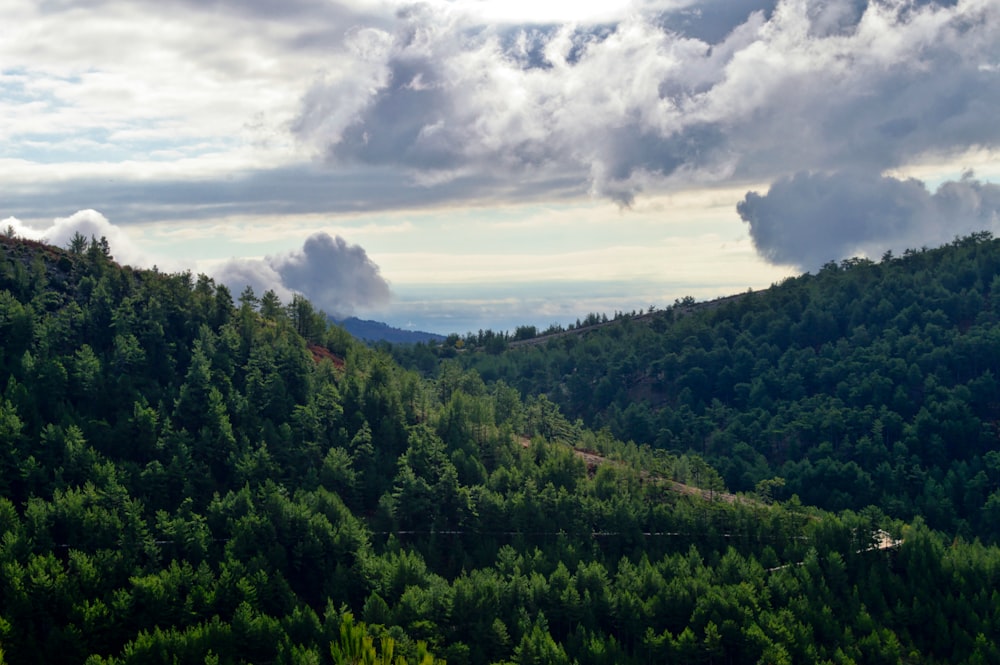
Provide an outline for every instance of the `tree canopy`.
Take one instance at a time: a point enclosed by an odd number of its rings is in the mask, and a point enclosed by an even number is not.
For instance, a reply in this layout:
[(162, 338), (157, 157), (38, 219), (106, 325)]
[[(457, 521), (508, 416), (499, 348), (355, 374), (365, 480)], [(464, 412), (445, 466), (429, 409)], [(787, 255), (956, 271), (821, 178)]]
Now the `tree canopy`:
[[(836, 511), (878, 505), (890, 515), (907, 521), (921, 515), (933, 529), (996, 543), (1000, 538), (997, 441), (1000, 430), (1000, 242), (981, 232), (934, 250), (908, 251), (898, 258), (888, 254), (878, 262), (859, 258), (825, 265), (818, 273), (791, 278), (766, 290), (695, 304), (690, 298), (664, 310), (533, 339), (531, 345), (512, 340), (504, 353), (494, 355), (472, 344), (453, 358), (463, 368), (476, 370), (487, 383), (502, 381), (525, 396), (544, 394), (569, 418), (617, 437), (677, 454), (696, 453), (718, 469), (731, 489), (752, 492), (762, 480), (782, 478), (774, 497), (787, 500), (795, 494), (805, 503)], [(400, 346), (392, 350), (401, 364), (418, 369), (419, 351)]]
[[(0, 246), (0, 663), (563, 663), (998, 662), (1000, 550), (989, 543), (1000, 513), (995, 474), (1000, 467), (990, 431), (992, 350), (975, 335), (989, 336), (989, 315), (946, 303), (890, 300), (883, 321), (905, 317), (905, 336), (868, 321), (846, 328), (839, 311), (809, 306), (827, 284), (884, 269), (879, 282), (917, 283), (901, 268), (923, 266), (945, 287), (945, 254), (995, 252), (993, 241), (977, 240), (883, 264), (838, 266), (712, 310), (655, 313), (650, 321), (612, 320), (595, 336), (567, 336), (537, 347), (472, 349), (443, 358), (426, 346), (434, 365), (423, 373), (400, 366), (386, 350), (363, 347), (300, 298), (284, 304), (272, 294), (233, 294), (207, 277), (119, 268), (99, 241), (74, 242), (66, 251), (6, 236)], [(962, 500), (964, 513), (935, 512), (929, 503), (881, 503), (890, 495)], [(649, 398), (611, 418), (620, 397), (644, 386)], [(801, 315), (772, 327), (778, 302), (800, 302)], [(877, 340), (901, 363), (862, 362)], [(864, 403), (884, 394), (896, 408), (878, 406), (859, 424)], [(965, 282), (970, 290), (988, 277), (985, 257)], [(971, 479), (959, 497), (946, 479), (951, 470)], [(883, 465), (904, 491), (871, 480)], [(586, 417), (576, 404), (587, 393), (602, 404)], [(483, 359), (522, 370), (472, 369)], [(594, 366), (586, 369), (576, 347), (591, 347)], [(744, 467), (739, 473), (723, 463), (725, 449)], [(857, 299), (879, 291), (865, 281)], [(733, 372), (730, 394), (718, 377)]]

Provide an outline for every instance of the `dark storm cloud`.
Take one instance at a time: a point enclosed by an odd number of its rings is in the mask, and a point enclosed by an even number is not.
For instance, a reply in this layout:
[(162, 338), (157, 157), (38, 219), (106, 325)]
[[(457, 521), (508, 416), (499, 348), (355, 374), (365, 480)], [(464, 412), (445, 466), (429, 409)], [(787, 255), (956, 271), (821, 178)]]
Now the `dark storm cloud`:
[(342, 237), (317, 232), (308, 238), (301, 249), (259, 260), (233, 259), (215, 271), (215, 278), (239, 294), (249, 284), (258, 296), (268, 289), (273, 290), (286, 304), (295, 293), (303, 294), (316, 306), (331, 315), (348, 316), (359, 307), (377, 307), (387, 303), (391, 295), (389, 285), (381, 275), (379, 267), (371, 261), (362, 247), (348, 244)]
[(920, 180), (900, 179), (856, 172), (839, 172), (830, 174), (802, 173), (776, 181), (765, 195), (750, 191), (737, 207), (739, 215), (750, 227), (750, 233), (757, 251), (774, 264), (792, 264), (811, 271), (828, 261), (860, 255), (876, 258), (887, 250), (896, 251), (947, 242), (955, 237), (983, 230), (995, 231), (1000, 221), (1000, 186), (979, 182), (971, 174), (958, 181), (947, 182), (931, 193)]

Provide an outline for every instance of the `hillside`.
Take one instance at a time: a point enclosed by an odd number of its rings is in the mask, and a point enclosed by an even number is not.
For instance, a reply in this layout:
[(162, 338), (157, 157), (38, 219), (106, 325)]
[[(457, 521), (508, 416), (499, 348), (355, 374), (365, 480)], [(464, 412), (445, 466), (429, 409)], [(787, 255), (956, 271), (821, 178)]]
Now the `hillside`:
[[(699, 455), (625, 443), (562, 413), (553, 398), (483, 379), (452, 360), (440, 362), (427, 380), (330, 325), (302, 298), (283, 304), (271, 293), (233, 295), (207, 277), (120, 268), (98, 240), (66, 250), (0, 237), (0, 663), (349, 663), (353, 662), (482, 663), (701, 663), (998, 662), (1000, 549), (935, 532), (920, 515), (908, 523), (872, 508), (834, 513), (772, 498), (777, 484), (743, 495), (727, 494), (723, 478)], [(569, 353), (543, 345), (529, 351), (546, 366)], [(696, 315), (664, 326), (695, 325)]]
[(751, 491), (760, 482), (776, 479), (775, 495), (835, 510), (878, 505), (893, 516), (908, 520), (921, 515), (936, 529), (995, 542), (1000, 538), (1000, 390), (996, 381), (1000, 373), (1000, 241), (979, 233), (934, 250), (907, 251), (902, 257), (885, 256), (879, 263), (855, 258), (787, 281), (766, 290), (698, 306), (678, 306), (637, 319), (626, 318), (529, 345), (492, 353), (470, 344), (456, 357), (463, 367), (475, 369), (488, 382), (502, 380), (524, 394), (546, 394), (570, 418), (625, 439), (675, 453), (696, 452), (718, 468), (730, 488)]

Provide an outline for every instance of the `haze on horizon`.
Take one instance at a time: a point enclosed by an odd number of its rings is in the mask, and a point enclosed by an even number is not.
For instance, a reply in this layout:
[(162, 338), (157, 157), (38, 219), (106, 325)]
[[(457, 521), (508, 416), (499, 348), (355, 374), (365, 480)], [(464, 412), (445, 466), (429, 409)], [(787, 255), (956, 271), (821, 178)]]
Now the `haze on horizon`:
[(115, 258), (129, 264), (206, 272), (238, 292), (247, 284), (287, 297), (299, 291), (330, 314), (359, 316), (441, 333), (570, 322), (587, 314), (667, 305), (683, 295), (708, 298), (759, 288), (829, 261), (939, 244), (977, 230), (997, 231), (999, 214), (1000, 5), (992, 0), (644, 0), (580, 3), (355, 0), (69, 1), (0, 0), (0, 179), (0, 218), (23, 234), (63, 245), (75, 231), (108, 236)]

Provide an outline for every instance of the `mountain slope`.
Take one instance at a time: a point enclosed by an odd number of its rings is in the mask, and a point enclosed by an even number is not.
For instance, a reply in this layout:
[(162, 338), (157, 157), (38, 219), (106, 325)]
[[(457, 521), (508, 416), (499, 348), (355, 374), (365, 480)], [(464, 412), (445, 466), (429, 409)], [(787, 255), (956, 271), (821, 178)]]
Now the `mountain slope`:
[[(918, 519), (909, 525), (872, 510), (831, 514), (792, 503), (772, 505), (765, 492), (737, 501), (712, 500), (723, 481), (702, 459), (627, 444), (568, 420), (546, 396), (521, 397), (512, 388), (443, 362), (434, 381), (424, 380), (325, 322), (304, 299), (282, 304), (272, 294), (244, 294), (239, 303), (209, 278), (122, 269), (97, 241), (71, 252), (0, 237), (0, 645), (6, 663), (343, 663), (390, 652), (428, 664), (427, 651), (455, 663), (868, 662), (996, 660), (1000, 625), (993, 590), (1000, 550), (940, 536)], [(676, 491), (674, 481), (708, 488), (709, 498)], [(903, 543), (883, 552), (881, 528)], [(611, 461), (588, 465), (574, 449)]]
[(701, 306), (679, 306), (635, 320), (627, 318), (500, 354), (469, 350), (456, 356), (463, 366), (476, 369), (487, 381), (501, 379), (526, 394), (546, 393), (567, 415), (595, 428), (607, 427), (616, 436), (676, 452), (695, 451), (719, 468), (730, 488), (750, 491), (761, 481), (778, 477), (777, 497), (792, 496), (833, 510), (878, 505), (900, 518), (922, 515), (934, 526), (971, 537), (1000, 538), (1000, 455), (997, 436), (1000, 429), (1000, 304), (1000, 241), (980, 233), (935, 250), (914, 251), (876, 263), (858, 259), (827, 265), (817, 274), (790, 279), (767, 290)]

